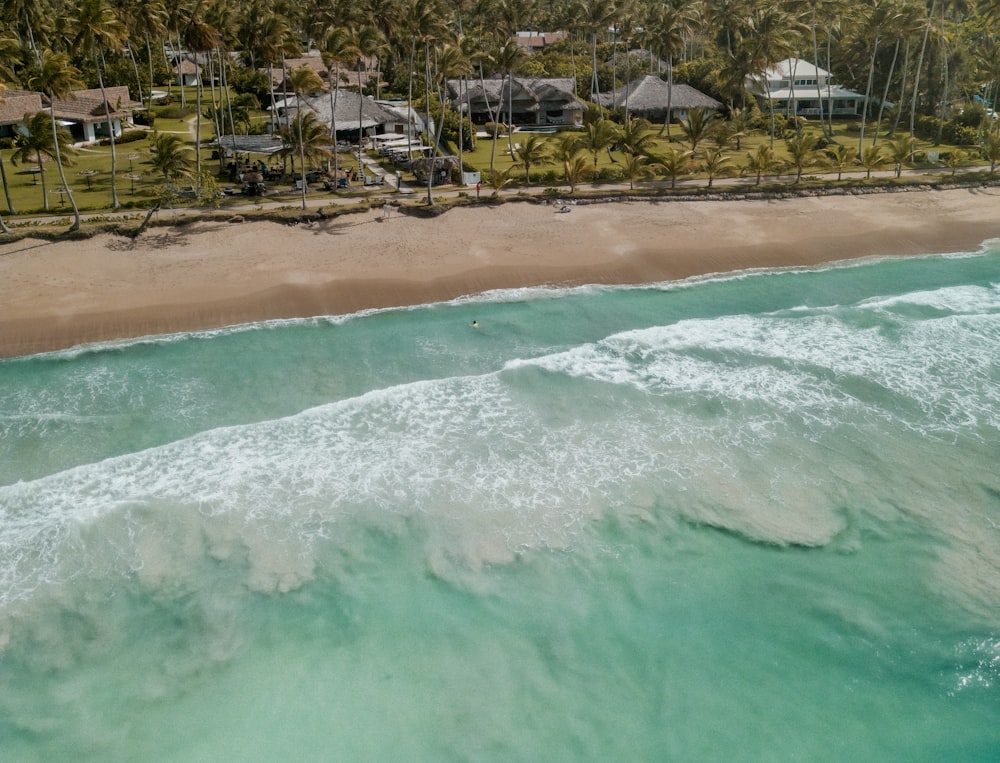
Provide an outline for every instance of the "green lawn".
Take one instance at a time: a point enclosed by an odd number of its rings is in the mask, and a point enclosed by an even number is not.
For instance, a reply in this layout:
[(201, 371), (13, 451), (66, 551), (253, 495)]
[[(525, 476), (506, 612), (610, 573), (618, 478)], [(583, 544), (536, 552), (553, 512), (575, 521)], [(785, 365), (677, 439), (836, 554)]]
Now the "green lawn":
[[(18, 214), (29, 215), (44, 213), (47, 199), (49, 214), (70, 213), (67, 195), (58, 193), (61, 186), (55, 164), (49, 160), (43, 163), (48, 194), (43, 197), (41, 180), (32, 161), (14, 166), (10, 160), (14, 150), (6, 149), (2, 153), (11, 200)], [(81, 211), (91, 212), (111, 209), (111, 152), (108, 146), (87, 146), (79, 149), (66, 169), (67, 180)], [(149, 160), (149, 141), (144, 140), (117, 145), (117, 187), (119, 200), (123, 207), (149, 208), (162, 192), (163, 180), (153, 169)], [(202, 119), (202, 167), (218, 174), (219, 188), (232, 184), (217, 160), (212, 158), (213, 150), (209, 144), (214, 133), (211, 120)], [(500, 170), (509, 170), (513, 186), (524, 185), (523, 167), (509, 155), (507, 136), (497, 139), (494, 166)], [(732, 145), (727, 151), (731, 161), (730, 174), (738, 174), (746, 165), (747, 153), (769, 139), (765, 132), (743, 138), (739, 152)], [(480, 137), (474, 151), (465, 153), (464, 160), (486, 174), (489, 168), (493, 140)], [(662, 153), (672, 146), (687, 148), (680, 125), (671, 125), (672, 140), (659, 135), (660, 125), (654, 125), (651, 132), (654, 137), (652, 153)], [(188, 122), (189, 116), (180, 120), (157, 115), (156, 130), (175, 132), (191, 141), (193, 128)], [(852, 148), (857, 146), (859, 127), (857, 122), (835, 122), (835, 140)], [(532, 176), (550, 173), (545, 185), (563, 185), (561, 165), (550, 162), (531, 166)], [(624, 156), (619, 152), (602, 151), (597, 158), (597, 169), (621, 167)], [(957, 149), (949, 145), (933, 146), (929, 141), (917, 141), (917, 151), (923, 153), (932, 150), (944, 153)], [(977, 150), (971, 147), (962, 147), (969, 155), (969, 165), (984, 166)], [(778, 139), (773, 146), (779, 159), (788, 159), (788, 151), (784, 140)], [(258, 200), (234, 196), (222, 201), (225, 206), (254, 203)], [(272, 192), (291, 193), (290, 181), (287, 185), (270, 184)], [(542, 139), (551, 146), (560, 138), (560, 134), (543, 134)], [(355, 157), (341, 154), (342, 166), (354, 167)], [(522, 142), (527, 134), (514, 133), (513, 143)], [(817, 166), (806, 172), (814, 174), (831, 171)], [(262, 112), (253, 115), (254, 120), (267, 121), (267, 115)], [(1, 200), (0, 209), (5, 216), (9, 214), (6, 201)], [(806, 129), (820, 135), (819, 125), (808, 125)], [(880, 145), (886, 146), (888, 138), (883, 133), (879, 135)], [(870, 125), (866, 134), (866, 145), (874, 133)], [(166, 109), (178, 110), (180, 100), (175, 97), (174, 105)], [(312, 187), (310, 194), (331, 193)], [(413, 175), (403, 172), (404, 181), (413, 181)], [(362, 188), (352, 187), (351, 193), (362, 192)], [(390, 173), (396, 171), (388, 164), (383, 164)], [(164, 108), (154, 106), (154, 112), (162, 112)], [(699, 152), (712, 143), (699, 145)], [(696, 173), (685, 177), (705, 177)], [(193, 109), (193, 96), (187, 105)]]

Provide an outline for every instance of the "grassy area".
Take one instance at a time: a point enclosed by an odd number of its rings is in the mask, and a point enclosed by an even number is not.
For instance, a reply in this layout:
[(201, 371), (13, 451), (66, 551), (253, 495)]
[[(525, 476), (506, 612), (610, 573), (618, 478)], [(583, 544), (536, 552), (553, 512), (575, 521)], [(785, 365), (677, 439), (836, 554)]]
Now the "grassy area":
[[(71, 209), (65, 193), (58, 193), (61, 186), (55, 164), (50, 161), (43, 162), (47, 192), (43, 198), (41, 181), (34, 162), (14, 166), (10, 160), (14, 150), (7, 149), (2, 152), (11, 200), (19, 215), (68, 214)], [(108, 146), (81, 147), (66, 168), (67, 180), (81, 211), (90, 213), (111, 209), (111, 152)], [(119, 145), (117, 149), (117, 190), (121, 206), (148, 209), (162, 195), (164, 180), (151, 166), (148, 139)], [(182, 110), (175, 86), (173, 104), (165, 107), (154, 106), (157, 131), (174, 132), (193, 143), (194, 92), (189, 88), (188, 110)], [(202, 168), (216, 174), (219, 188), (232, 184), (209, 144), (215, 132), (210, 120), (202, 119)], [(769, 140), (765, 132), (743, 137), (739, 151), (732, 145), (726, 151), (730, 159), (729, 175), (745, 173), (748, 153)], [(524, 186), (523, 167), (509, 154), (507, 136), (501, 136), (496, 143), (494, 166), (500, 170), (509, 170), (513, 186)], [(664, 154), (671, 146), (687, 149), (683, 132), (677, 124), (671, 127), (671, 139), (659, 134), (660, 126), (654, 124), (652, 154)], [(549, 160), (531, 167), (532, 177), (541, 185), (563, 186), (562, 167)], [(465, 162), (486, 174), (489, 169), (493, 140), (480, 137), (474, 151), (464, 153)], [(602, 151), (597, 156), (597, 171), (605, 170), (605, 177), (621, 174), (624, 158), (623, 153)], [(860, 136), (857, 122), (836, 122), (834, 140), (855, 149)], [(270, 184), (269, 200), (287, 198), (294, 204), (297, 197), (290, 179), (284, 184)], [(323, 190), (313, 185), (309, 197), (365, 195), (373, 190), (357, 186), (338, 193)], [(258, 204), (260, 199), (234, 195), (219, 201), (223, 206), (236, 208)], [(960, 148), (945, 144), (934, 147), (930, 141), (917, 141), (917, 152), (923, 155), (930, 151), (946, 153)], [(774, 144), (776, 158), (788, 160), (789, 154), (785, 140), (777, 139)], [(975, 148), (960, 147), (969, 154), (968, 164), (984, 166)], [(340, 154), (341, 166), (353, 168), (357, 162), (354, 155)], [(561, 138), (560, 134), (541, 134), (542, 140), (551, 147)], [(818, 165), (806, 171), (811, 175), (831, 171)], [(267, 113), (259, 112), (251, 118), (266, 123)], [(512, 142), (521, 143), (527, 134), (514, 133)], [(820, 134), (819, 125), (808, 125), (805, 130)], [(693, 178), (706, 177), (704, 172), (695, 172), (684, 177)], [(389, 162), (382, 165), (390, 175), (396, 172)], [(888, 139), (884, 132), (879, 134), (879, 141), (884, 147)], [(402, 180), (413, 182), (413, 175), (404, 171)], [(803, 180), (813, 185), (821, 182), (806, 175)], [(866, 135), (866, 146), (874, 132), (870, 125)], [(941, 164), (925, 164), (921, 167), (941, 169)], [(4, 216), (8, 215), (5, 202), (0, 201)], [(702, 143), (698, 151), (712, 144)]]

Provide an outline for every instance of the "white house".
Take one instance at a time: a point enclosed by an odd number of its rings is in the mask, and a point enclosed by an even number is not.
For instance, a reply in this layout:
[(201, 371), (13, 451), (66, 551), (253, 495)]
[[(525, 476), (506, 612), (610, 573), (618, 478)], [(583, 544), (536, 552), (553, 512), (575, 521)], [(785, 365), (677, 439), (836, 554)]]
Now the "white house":
[[(70, 132), (75, 143), (89, 143), (108, 137), (112, 132), (116, 138), (122, 136), (123, 124), (130, 121), (134, 110), (143, 106), (139, 103), (131, 100), (127, 86), (110, 86), (105, 88), (103, 96), (100, 89), (93, 89), (72, 91), (66, 99), (56, 98), (51, 105), (56, 117)], [(106, 113), (110, 111), (110, 124)], [(105, 106), (105, 96), (107, 100), (107, 110)]]
[(772, 106), (776, 112), (807, 117), (832, 116), (851, 117), (859, 115), (863, 108), (865, 95), (833, 84), (829, 72), (813, 64), (798, 58), (788, 58), (767, 69), (763, 76), (748, 80), (748, 87), (758, 98), (761, 108), (766, 111)]

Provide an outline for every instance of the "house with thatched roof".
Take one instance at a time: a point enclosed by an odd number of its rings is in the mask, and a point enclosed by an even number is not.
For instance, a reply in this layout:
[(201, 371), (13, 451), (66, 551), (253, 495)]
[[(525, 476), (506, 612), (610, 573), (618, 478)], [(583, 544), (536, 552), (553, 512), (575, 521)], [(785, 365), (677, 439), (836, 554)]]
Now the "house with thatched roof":
[(454, 108), (477, 124), (484, 124), (492, 119), (519, 125), (580, 124), (587, 105), (575, 94), (576, 81), (572, 78), (537, 78), (513, 77), (509, 85), (506, 77), (494, 77), (489, 79), (447, 80), (448, 98)]
[(860, 114), (866, 97), (855, 91), (840, 87), (833, 83), (829, 72), (807, 61), (796, 58), (789, 58), (778, 62), (764, 72), (762, 76), (748, 79), (747, 86), (757, 99), (763, 111), (773, 107), (776, 112), (808, 117), (830, 116), (854, 117)]
[(0, 138), (7, 137), (15, 137), (25, 120), (44, 108), (41, 93), (12, 89), (0, 91)]
[[(142, 108), (142, 104), (131, 100), (128, 86), (112, 86), (104, 88), (104, 95), (100, 89), (92, 89), (72, 91), (66, 99), (53, 99), (52, 106), (55, 116), (70, 132), (75, 142), (82, 143), (93, 142), (112, 135), (120, 138), (123, 128), (123, 123), (130, 121), (134, 110)], [(108, 119), (106, 111), (110, 113), (110, 125)], [(105, 95), (107, 102), (107, 111), (105, 107)]]
[(601, 104), (610, 108), (627, 108), (630, 114), (657, 122), (667, 121), (669, 103), (670, 121), (686, 119), (689, 110), (697, 108), (713, 111), (721, 109), (723, 105), (718, 101), (688, 85), (675, 83), (671, 84), (657, 76), (646, 74), (609, 93), (600, 95)]
[[(385, 132), (390, 124), (394, 131), (401, 118), (398, 112), (387, 108), (368, 96), (350, 90), (342, 89), (334, 93), (325, 93), (303, 97), (301, 101), (303, 112), (313, 112), (320, 122), (332, 127), (336, 115), (336, 135), (339, 140), (357, 141), (359, 136), (368, 137)], [(298, 102), (294, 97), (286, 100), (278, 100), (275, 105), (277, 115), (284, 116), (286, 112), (293, 117), (298, 108)], [(423, 122), (413, 113), (413, 128), (419, 132), (423, 129)], [(337, 104), (335, 112), (333, 101)]]
[(567, 39), (568, 35), (565, 31), (546, 32), (532, 31), (517, 31), (512, 40), (529, 53), (543, 49), (548, 46)]
[[(263, 67), (260, 71), (270, 78), (275, 93), (291, 92), (291, 72), (302, 67), (312, 70), (324, 84), (324, 90), (329, 88), (331, 73), (318, 51), (311, 51), (308, 55), (296, 58), (285, 58), (283, 70), (281, 65)], [(340, 86), (367, 89), (375, 83), (378, 59), (372, 56), (359, 57), (355, 64), (340, 64), (339, 69)]]
[(192, 61), (185, 58), (180, 60), (173, 66), (171, 70), (178, 84), (182, 86), (194, 86), (198, 85), (202, 71), (201, 67)]

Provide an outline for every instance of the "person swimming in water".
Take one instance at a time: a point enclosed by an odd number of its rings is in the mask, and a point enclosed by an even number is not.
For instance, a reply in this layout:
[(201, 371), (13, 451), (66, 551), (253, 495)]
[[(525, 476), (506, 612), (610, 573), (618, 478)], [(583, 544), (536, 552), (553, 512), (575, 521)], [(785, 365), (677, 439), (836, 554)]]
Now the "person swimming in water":
[(473, 328), (477, 328), (480, 326), (479, 325), (477, 320), (473, 320), (471, 324), (471, 325)]

